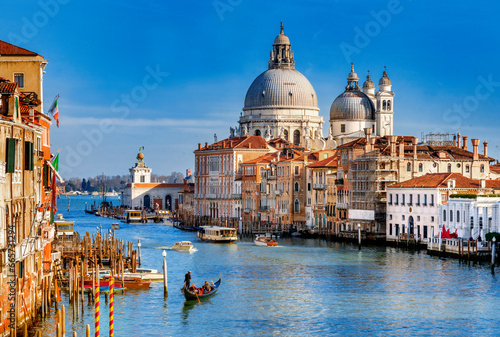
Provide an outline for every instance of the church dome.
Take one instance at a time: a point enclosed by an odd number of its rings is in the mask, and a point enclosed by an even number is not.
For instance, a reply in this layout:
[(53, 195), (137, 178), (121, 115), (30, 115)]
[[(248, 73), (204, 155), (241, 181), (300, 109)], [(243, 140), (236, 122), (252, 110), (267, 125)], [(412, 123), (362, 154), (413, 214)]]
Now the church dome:
[(330, 120), (374, 120), (375, 118), (374, 114), (375, 110), (372, 100), (361, 91), (346, 91), (335, 99), (331, 106), (330, 113)]
[(372, 80), (371, 79), (370, 75), (367, 75), (366, 81), (365, 81), (363, 85), (363, 89), (374, 89), (375, 87), (375, 86)]
[(365, 94), (361, 90), (358, 84), (358, 78), (354, 70), (353, 64), (351, 64), (351, 71), (347, 79), (348, 84), (347, 85), (344, 92), (335, 99), (331, 106), (330, 113), (330, 120), (375, 120), (375, 108), (371, 99)]
[(387, 71), (385, 70), (384, 69), (383, 76), (380, 80), (379, 83), (379, 85), (391, 85), (391, 81), (388, 77), (387, 75)]
[(318, 103), (315, 91), (311, 84), (304, 75), (293, 69), (269, 69), (258, 76), (253, 82), (247, 92), (245, 99), (244, 110), (248, 109), (263, 108), (297, 108), (304, 109), (319, 110)]
[(285, 35), (283, 31), (275, 38), (274, 42), (275, 46), (277, 44), (286, 44), (290, 45), (290, 41), (288, 37)]

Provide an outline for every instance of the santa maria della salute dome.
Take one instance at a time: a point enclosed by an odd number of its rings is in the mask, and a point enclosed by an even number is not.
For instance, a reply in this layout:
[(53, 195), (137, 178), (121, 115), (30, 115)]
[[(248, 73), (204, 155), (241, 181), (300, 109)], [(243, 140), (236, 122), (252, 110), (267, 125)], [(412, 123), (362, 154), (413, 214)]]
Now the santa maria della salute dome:
[(239, 121), (242, 135), (248, 134), (253, 135), (260, 135), (267, 139), (280, 137), (292, 141), (298, 145), (306, 145), (307, 140), (322, 138), (322, 129), (323, 119), (319, 115), (318, 102), (314, 88), (304, 75), (295, 69), (295, 62), (289, 38), (284, 34), (283, 25), (279, 35), (275, 38), (268, 62), (268, 69), (257, 77), (250, 86), (246, 94), (242, 116)]
[[(282, 23), (280, 33), (275, 39), (269, 56), (268, 69), (259, 75), (252, 83), (247, 91), (242, 114), (239, 119), (240, 129), (240, 135), (259, 135), (268, 140), (274, 138), (282, 138), (292, 142), (297, 145), (319, 149), (327, 144), (322, 132), (323, 119), (319, 114), (318, 100), (314, 88), (305, 76), (295, 69), (295, 61), (289, 38), (284, 33)], [(346, 89), (333, 101), (330, 111), (330, 125), (328, 135), (329, 144), (335, 146), (363, 136), (366, 128), (372, 129), (372, 134), (376, 136), (391, 135), (393, 130), (393, 100), (394, 94), (391, 90), (391, 82), (385, 70), (379, 82), (379, 91), (375, 94), (375, 86), (368, 74), (362, 90), (358, 84), (358, 78), (351, 63), (351, 71), (348, 76)]]

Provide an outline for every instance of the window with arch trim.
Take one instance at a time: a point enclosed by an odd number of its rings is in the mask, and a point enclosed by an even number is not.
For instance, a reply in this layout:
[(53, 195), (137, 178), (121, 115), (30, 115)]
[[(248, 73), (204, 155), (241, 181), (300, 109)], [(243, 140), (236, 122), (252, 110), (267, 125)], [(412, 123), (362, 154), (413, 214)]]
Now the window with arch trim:
[(411, 172), (411, 163), (407, 163), (407, 171), (410, 172)]
[(297, 198), (294, 203), (294, 211), (295, 213), (299, 213), (300, 211), (300, 204)]
[(484, 173), (485, 171), (485, 167), (483, 163), (480, 167), (480, 173)]
[(294, 186), (294, 190), (295, 192), (299, 192), (299, 183), (297, 182), (295, 182)]
[(423, 172), (423, 164), (421, 163), (419, 163), (418, 167), (418, 171), (421, 172)]
[(452, 166), (453, 165), (449, 164), (447, 166), (447, 172), (451, 172), (451, 168)]
[(391, 102), (389, 99), (387, 102), (387, 110), (390, 111), (391, 111)]
[(385, 99), (383, 102), (383, 106), (382, 110), (384, 110), (385, 111), (387, 106), (387, 102)]
[(471, 166), (467, 165), (465, 167), (465, 172), (468, 173), (470, 172), (470, 167)]

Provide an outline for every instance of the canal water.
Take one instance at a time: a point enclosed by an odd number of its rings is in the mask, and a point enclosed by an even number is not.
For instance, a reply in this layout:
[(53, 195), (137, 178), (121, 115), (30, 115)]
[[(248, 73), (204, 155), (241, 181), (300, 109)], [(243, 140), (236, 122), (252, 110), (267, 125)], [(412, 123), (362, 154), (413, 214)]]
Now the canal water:
[[(271, 248), (256, 246), (250, 240), (231, 245), (220, 245), (200, 242), (194, 233), (180, 231), (166, 224), (132, 225), (121, 223), (121, 228), (115, 232), (117, 237), (135, 242), (141, 240), (142, 266), (162, 270), (162, 250), (167, 251), (169, 297), (164, 299), (162, 282), (153, 282), (151, 290), (127, 290), (124, 295), (115, 294), (114, 321), (115, 336), (161, 336), (244, 335), (248, 336), (375, 335), (498, 335), (500, 324), (500, 284), (497, 276), (491, 274), (488, 264), (468, 266), (455, 260), (427, 256), (425, 252), (415, 252), (383, 247), (364, 247), (359, 251), (355, 245), (296, 238), (278, 240), (280, 246)], [(102, 226), (103, 232), (111, 229), (112, 220), (89, 215), (83, 212), (85, 205), (100, 201), (89, 196), (62, 196), (58, 203), (59, 211), (66, 219), (75, 220), (75, 229), (82, 234), (96, 232), (96, 228)], [(216, 281), (222, 274), (222, 286), (215, 296), (201, 303), (186, 302), (180, 291), (185, 273), (192, 270), (192, 282), (200, 286), (205, 280)], [(90, 324), (93, 336), (94, 314), (92, 306), (85, 306), (85, 313), (74, 320), (67, 296), (63, 293), (63, 303), (66, 307), (66, 335), (71, 336), (72, 331), (77, 331), (78, 336), (85, 336), (85, 325)], [(197, 250), (192, 253), (181, 253), (169, 249), (176, 241), (191, 240)], [(108, 308), (101, 297), (101, 336), (108, 336)], [(41, 323), (44, 336), (55, 336), (54, 315)], [(117, 198), (109, 198), (114, 204), (119, 202)], [(71, 208), (67, 212), (68, 200)]]

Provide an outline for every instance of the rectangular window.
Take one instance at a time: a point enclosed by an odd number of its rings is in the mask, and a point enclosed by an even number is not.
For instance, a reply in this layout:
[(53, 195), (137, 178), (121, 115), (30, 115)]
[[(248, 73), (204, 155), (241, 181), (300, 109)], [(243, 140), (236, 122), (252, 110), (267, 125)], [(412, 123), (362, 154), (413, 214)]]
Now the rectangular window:
[(392, 205), (392, 194), (389, 194), (389, 205)]
[(434, 206), (434, 196), (432, 193), (431, 196), (430, 206)]
[(431, 216), (431, 222), (434, 222), (434, 216)]
[(427, 231), (427, 226), (423, 226), (423, 237), (425, 240), (428, 236)]
[(405, 194), (402, 194), (401, 206), (402, 204), (404, 207), (405, 203)]
[(420, 194), (417, 194), (417, 204), (415, 205), (420, 206)]
[(396, 194), (395, 195), (395, 203), (393, 204), (398, 205), (399, 204), (398, 200), (398, 196), (400, 195)]
[(423, 206), (427, 206), (427, 194), (424, 194), (424, 197)]
[(33, 171), (34, 155), (34, 150), (33, 143), (31, 142), (25, 142), (25, 170), (32, 171)]
[(50, 170), (47, 164), (43, 164), (43, 186), (46, 188), (50, 187), (49, 186), (50, 174)]
[(408, 205), (411, 206), (412, 206), (412, 194), (409, 194), (409, 201)]
[(145, 176), (141, 175), (140, 178), (140, 182), (143, 183), (145, 182)]
[(465, 169), (466, 173), (469, 173), (470, 171), (470, 166), (468, 165), (466, 165)]
[(393, 229), (392, 228), (392, 224), (390, 224), (389, 227), (389, 235), (392, 236)]
[(345, 124), (341, 124), (341, 132), (344, 133), (345, 131)]
[(18, 83), (19, 88), (24, 88), (25, 84), (24, 83), (24, 74), (22, 73), (14, 73), (14, 82), (17, 83)]

